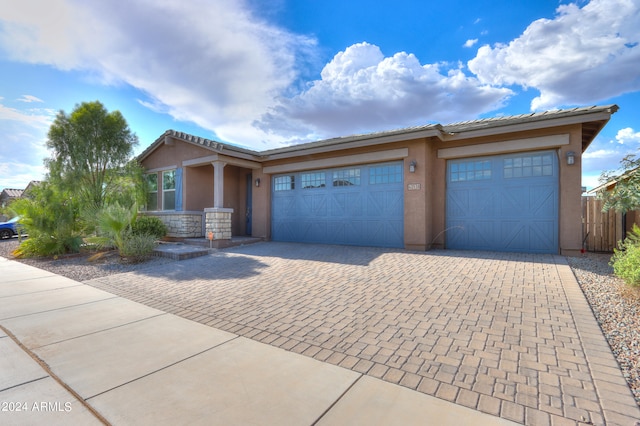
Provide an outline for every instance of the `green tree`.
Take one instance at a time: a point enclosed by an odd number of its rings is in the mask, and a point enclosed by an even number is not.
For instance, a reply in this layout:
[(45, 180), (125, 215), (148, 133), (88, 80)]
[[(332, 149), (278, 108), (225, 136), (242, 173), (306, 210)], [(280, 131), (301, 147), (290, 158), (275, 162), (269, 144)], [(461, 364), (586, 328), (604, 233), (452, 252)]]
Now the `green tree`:
[(603, 211), (613, 210), (624, 213), (626, 212), (640, 209), (640, 173), (638, 170), (640, 167), (640, 160), (634, 153), (623, 158), (620, 162), (621, 166), (620, 170), (603, 172), (599, 179), (602, 184), (609, 184), (598, 192), (597, 196), (604, 201), (603, 206)]
[[(634, 153), (621, 159), (621, 170), (617, 172), (603, 172), (599, 178), (604, 187), (598, 192), (598, 197), (603, 200), (603, 211), (613, 210), (624, 213), (640, 209), (640, 160)], [(635, 223), (624, 241), (619, 241), (610, 262), (615, 274), (630, 285), (640, 286), (640, 229)]]
[(64, 188), (68, 188), (79, 198), (80, 204), (87, 207), (102, 208), (110, 194), (120, 194), (127, 166), (131, 167), (130, 162), (134, 147), (138, 142), (137, 136), (131, 131), (125, 119), (119, 111), (108, 112), (100, 101), (80, 103), (70, 114), (60, 111), (51, 126), (48, 135), (47, 147), (52, 150), (52, 157), (46, 161), (50, 179)]

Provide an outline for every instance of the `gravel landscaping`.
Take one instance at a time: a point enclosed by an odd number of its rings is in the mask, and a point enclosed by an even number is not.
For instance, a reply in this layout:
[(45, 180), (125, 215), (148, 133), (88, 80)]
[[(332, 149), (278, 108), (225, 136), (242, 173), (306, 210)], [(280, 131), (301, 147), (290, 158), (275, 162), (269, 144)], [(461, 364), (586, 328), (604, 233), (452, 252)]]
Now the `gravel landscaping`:
[(568, 261), (586, 297), (634, 395), (636, 401), (640, 406), (640, 288), (633, 288), (627, 285), (620, 279), (614, 276), (612, 268), (608, 264), (611, 254), (599, 254), (589, 253), (579, 257), (569, 257)]
[[(611, 255), (588, 253), (579, 257), (569, 257), (568, 261), (593, 311), (635, 397), (640, 406), (640, 288), (631, 288), (614, 275), (608, 263)], [(122, 262), (117, 254), (110, 252), (97, 261), (90, 262), (87, 255), (62, 256), (57, 259), (19, 259), (24, 263), (79, 281), (84, 281), (109, 275), (155, 267), (161, 264), (176, 262), (170, 259), (154, 257), (145, 262), (136, 264)], [(17, 239), (0, 240), (0, 257), (13, 259), (11, 253), (18, 245)]]
[(17, 238), (9, 240), (0, 240), (0, 257), (17, 260), (29, 265), (63, 276), (67, 277), (80, 282), (109, 275), (144, 269), (167, 263), (174, 262), (174, 260), (158, 257), (153, 257), (146, 261), (141, 263), (131, 263), (123, 262), (115, 251), (105, 253), (101, 258), (94, 261), (88, 261), (89, 254), (82, 254), (61, 256), (56, 259), (50, 258), (40, 259), (36, 258), (26, 259), (16, 259), (10, 254), (19, 244)]

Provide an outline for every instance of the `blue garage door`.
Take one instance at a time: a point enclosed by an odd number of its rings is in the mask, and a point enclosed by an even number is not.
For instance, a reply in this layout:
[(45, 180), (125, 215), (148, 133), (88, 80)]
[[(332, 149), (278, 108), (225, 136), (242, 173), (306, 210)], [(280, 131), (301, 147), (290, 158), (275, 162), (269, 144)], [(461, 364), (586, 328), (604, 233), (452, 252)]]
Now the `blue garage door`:
[(447, 166), (447, 200), (446, 209), (447, 221), (446, 248), (518, 252), (545, 253), (558, 253), (558, 161), (555, 151), (544, 151), (496, 156), (449, 160)]
[(315, 170), (274, 176), (272, 184), (272, 240), (279, 241), (388, 247), (404, 247), (404, 239), (403, 162), (393, 162), (335, 169)]

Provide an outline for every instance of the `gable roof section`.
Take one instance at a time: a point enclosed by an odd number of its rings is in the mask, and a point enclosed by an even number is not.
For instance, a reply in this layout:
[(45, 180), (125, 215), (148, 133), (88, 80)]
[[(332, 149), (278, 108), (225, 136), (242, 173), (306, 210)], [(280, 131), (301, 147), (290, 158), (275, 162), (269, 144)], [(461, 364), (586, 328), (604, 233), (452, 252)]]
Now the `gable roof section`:
[(587, 195), (594, 195), (604, 190), (608, 191), (613, 189), (618, 183), (629, 179), (637, 173), (640, 169), (640, 168), (634, 168), (629, 170), (621, 175), (614, 177), (608, 181), (605, 182), (587, 192)]
[(189, 143), (212, 151), (218, 153), (224, 152), (229, 155), (253, 160), (257, 160), (260, 155), (258, 152), (243, 148), (233, 145), (215, 141), (185, 133), (172, 130), (167, 130), (138, 156), (137, 159), (140, 163), (154, 151), (164, 144), (172, 144), (174, 139)]
[(20, 189), (5, 188), (0, 194), (3, 198), (18, 198), (22, 196), (24, 190)]
[(386, 143), (430, 137), (436, 137), (443, 141), (450, 141), (478, 137), (576, 124), (582, 124), (583, 133), (582, 152), (584, 152), (618, 108), (616, 104), (604, 106), (593, 106), (491, 118), (461, 122), (445, 125), (433, 124), (373, 133), (347, 136), (294, 145), (260, 152), (187, 134), (169, 129), (138, 156), (138, 161), (142, 161), (163, 144), (172, 144), (171, 140), (175, 139), (194, 144), (212, 151), (255, 161), (261, 161), (293, 157), (337, 150), (382, 144)]

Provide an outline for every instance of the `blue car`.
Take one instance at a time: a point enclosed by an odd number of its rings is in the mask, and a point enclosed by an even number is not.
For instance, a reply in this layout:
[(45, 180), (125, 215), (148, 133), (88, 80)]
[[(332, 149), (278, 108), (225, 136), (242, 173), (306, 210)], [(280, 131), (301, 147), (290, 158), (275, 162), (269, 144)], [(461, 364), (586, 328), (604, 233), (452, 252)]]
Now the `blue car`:
[(0, 239), (6, 239), (18, 234), (18, 227), (20, 226), (18, 222), (21, 217), (17, 216), (8, 221), (0, 223)]

